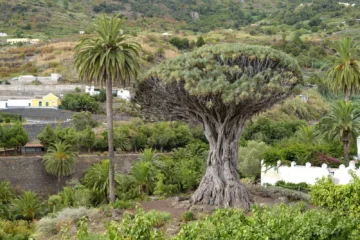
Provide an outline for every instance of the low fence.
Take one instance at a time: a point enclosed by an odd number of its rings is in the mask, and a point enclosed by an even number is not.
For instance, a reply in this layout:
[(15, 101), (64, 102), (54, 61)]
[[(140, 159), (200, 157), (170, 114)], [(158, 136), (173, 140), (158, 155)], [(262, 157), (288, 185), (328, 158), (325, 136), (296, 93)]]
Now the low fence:
[(304, 182), (311, 185), (315, 184), (316, 180), (321, 178), (330, 176), (335, 184), (348, 184), (352, 179), (351, 172), (355, 173), (356, 175), (360, 177), (360, 169), (356, 169), (355, 162), (351, 161), (348, 167), (345, 167), (345, 165), (340, 165), (339, 168), (329, 168), (325, 163), (320, 167), (315, 167), (310, 165), (312, 164), (307, 162), (305, 166), (297, 166), (295, 162), (291, 162), (291, 166), (282, 166), (279, 160), (276, 167), (266, 167), (262, 160), (261, 179), (261, 185), (270, 184), (274, 185), (276, 182), (281, 181), (296, 183)]

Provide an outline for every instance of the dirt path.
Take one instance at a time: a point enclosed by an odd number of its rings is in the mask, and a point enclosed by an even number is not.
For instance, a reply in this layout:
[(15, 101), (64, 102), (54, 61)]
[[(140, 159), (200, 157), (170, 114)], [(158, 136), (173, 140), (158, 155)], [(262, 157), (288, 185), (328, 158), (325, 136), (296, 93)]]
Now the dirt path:
[(167, 212), (171, 213), (174, 218), (176, 218), (180, 219), (186, 210), (182, 209), (178, 209), (173, 206), (172, 205), (173, 202), (171, 200), (167, 199), (165, 200), (158, 200), (142, 202), (141, 204), (142, 208), (146, 211), (154, 210)]

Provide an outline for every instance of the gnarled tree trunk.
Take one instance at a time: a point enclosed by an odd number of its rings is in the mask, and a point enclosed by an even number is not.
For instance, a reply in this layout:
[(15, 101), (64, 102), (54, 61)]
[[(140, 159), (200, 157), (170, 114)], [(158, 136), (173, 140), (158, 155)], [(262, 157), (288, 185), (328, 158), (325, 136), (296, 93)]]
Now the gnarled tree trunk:
[(238, 207), (248, 211), (251, 206), (251, 197), (248, 191), (240, 181), (237, 171), (238, 159), (239, 141), (245, 121), (239, 124), (230, 124), (226, 123), (219, 125), (206, 123), (204, 124), (206, 137), (208, 138), (210, 147), (209, 155), (207, 161), (207, 167), (206, 172), (198, 188), (193, 195), (192, 199), (195, 204), (207, 204), (225, 207)]

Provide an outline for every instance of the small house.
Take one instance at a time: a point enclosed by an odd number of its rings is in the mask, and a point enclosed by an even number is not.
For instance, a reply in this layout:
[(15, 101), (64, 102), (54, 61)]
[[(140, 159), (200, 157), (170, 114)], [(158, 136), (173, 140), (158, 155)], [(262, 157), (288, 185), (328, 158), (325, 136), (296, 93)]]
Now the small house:
[(37, 154), (44, 153), (45, 151), (45, 147), (41, 144), (27, 143), (26, 145), (21, 148), (21, 153), (25, 155), (28, 154)]
[(7, 34), (2, 32), (0, 32), (0, 37), (7, 37)]
[(55, 95), (51, 93), (41, 98), (33, 99), (31, 101), (31, 107), (46, 108), (58, 108), (61, 104), (61, 102), (59, 98)]

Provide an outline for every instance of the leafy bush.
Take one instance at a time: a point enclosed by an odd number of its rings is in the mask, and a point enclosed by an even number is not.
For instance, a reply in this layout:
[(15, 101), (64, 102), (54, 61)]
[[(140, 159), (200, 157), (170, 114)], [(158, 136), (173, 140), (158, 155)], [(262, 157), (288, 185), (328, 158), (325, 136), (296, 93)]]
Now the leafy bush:
[(239, 152), (239, 170), (240, 174), (242, 177), (253, 178), (255, 179), (260, 177), (261, 171), (261, 163), (260, 163), (263, 156), (263, 153), (269, 149), (269, 145), (268, 147), (264, 142), (249, 141), (246, 147), (240, 147)]
[(352, 174), (353, 180), (349, 184), (345, 185), (335, 185), (331, 178), (323, 178), (317, 181), (317, 183), (312, 187), (310, 192), (312, 204), (319, 206), (324, 207), (330, 210), (338, 212), (341, 214), (349, 215), (358, 215), (360, 212), (360, 198), (359, 194), (360, 188), (360, 179), (354, 174)]
[(98, 125), (97, 121), (95, 120), (90, 112), (80, 112), (72, 115), (71, 122), (72, 125), (76, 131), (80, 131), (84, 130), (88, 127), (94, 128), (95, 127)]
[(131, 209), (135, 207), (135, 205), (134, 201), (130, 200), (132, 201), (126, 200), (121, 200), (117, 199), (113, 204), (112, 202), (112, 206), (117, 209)]
[(255, 122), (249, 124), (246, 128), (243, 134), (243, 138), (247, 140), (253, 140), (262, 141), (268, 144), (272, 144), (282, 139), (288, 138), (292, 136), (297, 130), (301, 126), (305, 124), (305, 122), (299, 120), (295, 121), (283, 121), (281, 122), (272, 120), (268, 118), (263, 117), (259, 117)]
[(99, 103), (94, 100), (89, 94), (85, 93), (78, 93), (74, 92), (76, 93), (66, 93), (62, 101), (62, 105), (65, 109), (78, 112), (83, 111), (88, 111), (94, 113), (99, 113), (100, 111), (100, 107)]
[(194, 213), (191, 211), (186, 211), (185, 213), (184, 211), (183, 217), (184, 221), (188, 222), (194, 220)]
[(276, 186), (289, 189), (294, 190), (305, 192), (307, 192), (311, 189), (310, 188), (308, 184), (304, 182), (300, 183), (297, 184), (283, 181), (279, 181), (274, 185)]
[(165, 225), (171, 218), (171, 214), (167, 212), (164, 212), (153, 210), (150, 211), (145, 213), (145, 217), (151, 222), (152, 226), (152, 227), (159, 228)]
[(108, 239), (118, 239), (123, 240), (127, 239), (140, 240), (161, 240), (165, 239), (164, 235), (159, 231), (153, 228), (153, 223), (146, 215), (143, 209), (138, 208), (136, 211), (135, 217), (132, 218), (130, 214), (125, 214), (119, 226), (114, 222), (109, 225), (107, 229), (109, 234), (106, 236)]
[(312, 210), (304, 211), (304, 206), (290, 206), (280, 205), (269, 208), (262, 209), (258, 206), (254, 206), (251, 215), (247, 216), (241, 211), (237, 209), (217, 209), (215, 213), (201, 221), (193, 222), (184, 225), (178, 234), (174, 239), (177, 240), (200, 239), (228, 240), (237, 239), (249, 240), (258, 239), (358, 239), (359, 229), (359, 225), (360, 219), (347, 216), (343, 216), (323, 210)]
[(35, 229), (35, 224), (22, 220), (14, 221), (4, 221), (0, 220), (0, 239), (9, 240), (26, 240), (30, 238), (30, 237), (33, 233)]
[(81, 207), (77, 208), (66, 208), (57, 213), (54, 217), (47, 217), (49, 216), (42, 218), (38, 223), (37, 221), (36, 230), (36, 235), (39, 236), (45, 237), (47, 236), (51, 236), (56, 234), (60, 231), (61, 227), (61, 225), (59, 228), (59, 224), (66, 224), (64, 223), (72, 224), (77, 222), (84, 217), (91, 219), (95, 217), (98, 213), (99, 212), (95, 209), (87, 209), (84, 207)]

